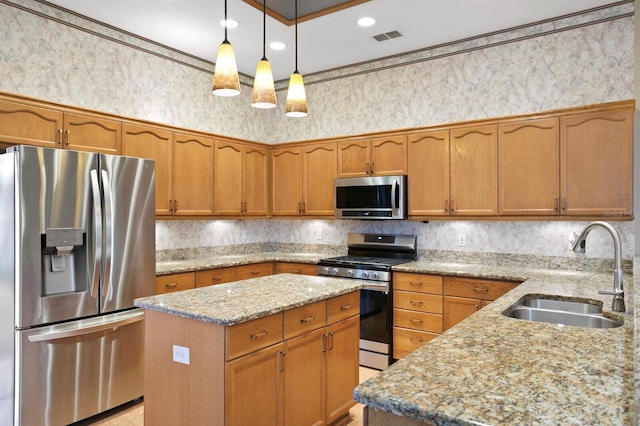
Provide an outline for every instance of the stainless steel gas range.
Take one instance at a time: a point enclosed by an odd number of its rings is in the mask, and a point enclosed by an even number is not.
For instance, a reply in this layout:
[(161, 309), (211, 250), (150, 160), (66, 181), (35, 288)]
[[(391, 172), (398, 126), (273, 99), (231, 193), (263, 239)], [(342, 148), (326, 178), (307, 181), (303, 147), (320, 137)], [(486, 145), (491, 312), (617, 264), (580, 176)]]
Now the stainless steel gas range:
[(413, 235), (397, 235), (350, 233), (347, 240), (348, 246), (348, 255), (323, 259), (318, 264), (318, 275), (358, 279), (366, 281), (367, 286), (360, 291), (360, 365), (382, 370), (388, 367), (392, 361), (392, 330), (393, 326), (392, 277), (392, 266), (412, 261), (417, 259), (417, 237)]

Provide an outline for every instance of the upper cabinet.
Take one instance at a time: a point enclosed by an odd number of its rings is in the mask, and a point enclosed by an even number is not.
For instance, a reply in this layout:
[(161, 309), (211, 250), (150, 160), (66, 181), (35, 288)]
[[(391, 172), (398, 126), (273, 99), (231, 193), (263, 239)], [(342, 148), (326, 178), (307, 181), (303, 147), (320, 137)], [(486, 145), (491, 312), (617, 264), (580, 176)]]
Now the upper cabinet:
[(352, 177), (382, 175), (401, 175), (407, 173), (407, 142), (406, 135), (382, 137), (370, 139), (358, 139), (342, 141), (338, 143), (338, 172), (340, 177)]
[(324, 143), (307, 145), (300, 147), (277, 148), (272, 151), (272, 161), (273, 165), (272, 174), (272, 215), (277, 216), (297, 216), (301, 215), (318, 216), (333, 216), (334, 208), (333, 194), (334, 188), (334, 181), (337, 175), (337, 143)]
[(0, 104), (0, 141), (13, 144), (21, 144), (114, 154), (121, 154), (121, 122), (119, 121), (87, 114), (79, 114), (2, 100)]
[(610, 216), (633, 216), (632, 180), (633, 176), (633, 108), (624, 108), (572, 115), (560, 118), (561, 206), (562, 214), (571, 215)]
[(216, 140), (215, 149), (215, 215), (233, 215), (266, 216), (268, 212), (267, 205), (268, 159), (268, 153), (267, 149), (236, 143)]
[(173, 190), (172, 209), (172, 214), (182, 216), (195, 216), (199, 215), (210, 216), (214, 215), (214, 192), (213, 188), (214, 160), (214, 140), (194, 134), (186, 133), (173, 133), (172, 169), (172, 186)]
[(559, 118), (545, 118), (544, 119), (526, 120), (502, 124), (498, 126), (499, 168), (499, 214), (504, 215), (559, 215), (559, 179), (560, 173), (559, 164)]
[(450, 158), (449, 130), (442, 130), (409, 135), (408, 148), (408, 214), (415, 216), (443, 216), (449, 214), (449, 206), (450, 192), (449, 188)]

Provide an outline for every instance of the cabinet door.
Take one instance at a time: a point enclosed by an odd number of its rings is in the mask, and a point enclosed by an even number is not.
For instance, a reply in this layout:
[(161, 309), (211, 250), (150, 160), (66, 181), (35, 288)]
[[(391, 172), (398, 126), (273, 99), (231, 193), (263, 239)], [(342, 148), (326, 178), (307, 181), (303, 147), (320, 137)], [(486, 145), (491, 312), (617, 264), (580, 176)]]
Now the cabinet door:
[(369, 176), (370, 157), (370, 141), (367, 139), (363, 140), (342, 141), (338, 143), (338, 173), (340, 177), (348, 177)]
[(172, 132), (159, 128), (135, 125), (125, 123), (122, 127), (122, 154), (128, 156), (151, 159), (155, 160), (155, 175), (156, 215), (161, 216), (166, 216), (171, 214), (171, 201), (172, 196), (171, 179), (171, 152)]
[(548, 118), (499, 125), (499, 136), (498, 140), (499, 154), (499, 214), (504, 215), (559, 215), (559, 122), (557, 118)]
[(481, 309), (481, 300), (448, 296), (444, 296), (444, 329), (445, 331), (457, 324), (474, 313)]
[(64, 147), (68, 149), (103, 153), (116, 155), (121, 153), (121, 122), (97, 117), (66, 113), (64, 115)]
[(285, 342), (284, 347), (284, 372), (283, 376), (284, 382), (283, 388), (284, 402), (284, 425), (324, 425), (325, 408), (324, 404), (325, 362), (325, 340), (324, 333), (326, 329), (322, 328)]
[(283, 365), (283, 344), (277, 344), (226, 363), (225, 372), (225, 426), (270, 425), (279, 425), (283, 423), (277, 416), (282, 408), (282, 382), (281, 378)]
[(59, 111), (11, 102), (5, 101), (0, 101), (0, 142), (12, 144), (22, 144), (58, 148), (62, 147), (62, 137), (63, 113)]
[(405, 134), (399, 136), (375, 138), (371, 140), (370, 169), (370, 174), (375, 175), (403, 175), (407, 173), (407, 138)]
[(192, 271), (187, 273), (174, 274), (158, 276), (156, 278), (156, 294), (161, 294), (184, 290), (195, 288), (195, 275)]
[(241, 212), (242, 192), (242, 185), (243, 149), (242, 145), (234, 143), (216, 140), (215, 147), (215, 215), (239, 215)]
[(195, 288), (203, 287), (236, 281), (236, 267), (224, 267), (210, 270), (198, 271), (195, 272)]
[(214, 140), (195, 135), (174, 133), (173, 152), (173, 179), (174, 215), (213, 215), (214, 209), (213, 197), (214, 157), (213, 150)]
[(262, 262), (264, 263), (251, 264), (238, 266), (236, 269), (237, 271), (237, 280), (241, 280), (260, 277), (267, 276), (272, 274), (273, 267), (271, 262)]
[(449, 215), (449, 195), (450, 191), (449, 184), (450, 169), (449, 150), (449, 130), (414, 134), (409, 136), (408, 149), (408, 207), (410, 216), (438, 216)]
[(326, 423), (329, 424), (345, 414), (355, 403), (353, 399), (353, 391), (359, 383), (359, 316), (355, 316), (327, 327), (329, 341), (326, 356)]
[(299, 146), (292, 148), (287, 148), (273, 149), (272, 154), (272, 212), (273, 216), (282, 215), (296, 216), (302, 214), (302, 150)]
[(303, 168), (304, 172), (303, 179), (303, 212), (308, 215), (323, 216), (334, 216), (334, 182), (337, 175), (337, 143), (328, 143), (328, 144), (305, 146), (303, 150)]
[(245, 146), (243, 156), (243, 186), (242, 191), (243, 195), (244, 209), (243, 214), (253, 216), (268, 216), (267, 202), (268, 198), (268, 150), (250, 146)]
[(561, 174), (562, 214), (571, 215), (620, 216), (629, 216), (633, 214), (632, 186), (633, 152), (633, 109), (587, 113), (561, 118)]
[(497, 215), (498, 210), (497, 193), (497, 129), (495, 125), (454, 129), (450, 130), (451, 146), (450, 158), (451, 168), (451, 193), (450, 208), (453, 215)]

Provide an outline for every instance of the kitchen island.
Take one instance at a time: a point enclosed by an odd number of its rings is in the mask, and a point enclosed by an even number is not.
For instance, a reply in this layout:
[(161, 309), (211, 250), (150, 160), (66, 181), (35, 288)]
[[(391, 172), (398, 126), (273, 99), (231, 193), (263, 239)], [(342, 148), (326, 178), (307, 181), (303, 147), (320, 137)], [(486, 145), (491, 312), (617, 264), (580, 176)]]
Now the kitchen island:
[(154, 425), (193, 424), (239, 425), (256, 424), (295, 424), (334, 423), (346, 415), (353, 404), (352, 393), (358, 382), (359, 290), (364, 284), (357, 280), (279, 274), (271, 276), (137, 299), (135, 305), (145, 309), (145, 423)]
[[(611, 312), (611, 296), (598, 295), (598, 289), (611, 290), (612, 274), (538, 270), (515, 267), (443, 264), (414, 262), (393, 268), (407, 272), (432, 273), (524, 281), (513, 290), (356, 388), (355, 400), (367, 406), (365, 410), (369, 425), (405, 426), (423, 424), (443, 425), (500, 424), (596, 424), (635, 425), (634, 398), (634, 292), (632, 276), (625, 276), (627, 313)], [(583, 328), (527, 321), (503, 316), (502, 312), (523, 298), (536, 295), (555, 295), (562, 299), (576, 299), (602, 302), (605, 316), (624, 321), (622, 327), (606, 329)]]

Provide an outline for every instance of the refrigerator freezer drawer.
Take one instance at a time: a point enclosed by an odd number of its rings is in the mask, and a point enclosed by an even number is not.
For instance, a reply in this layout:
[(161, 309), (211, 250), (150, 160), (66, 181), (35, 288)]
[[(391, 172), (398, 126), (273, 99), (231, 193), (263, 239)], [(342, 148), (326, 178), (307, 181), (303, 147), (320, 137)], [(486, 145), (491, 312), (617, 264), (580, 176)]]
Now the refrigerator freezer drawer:
[(16, 415), (16, 425), (64, 425), (84, 419), (142, 396), (144, 385), (143, 343), (144, 339), (144, 312), (139, 309), (57, 325), (22, 331), (17, 331), (19, 346), (16, 360), (21, 364), (17, 370), (20, 374), (16, 381), (16, 392), (19, 397), (19, 411)]

